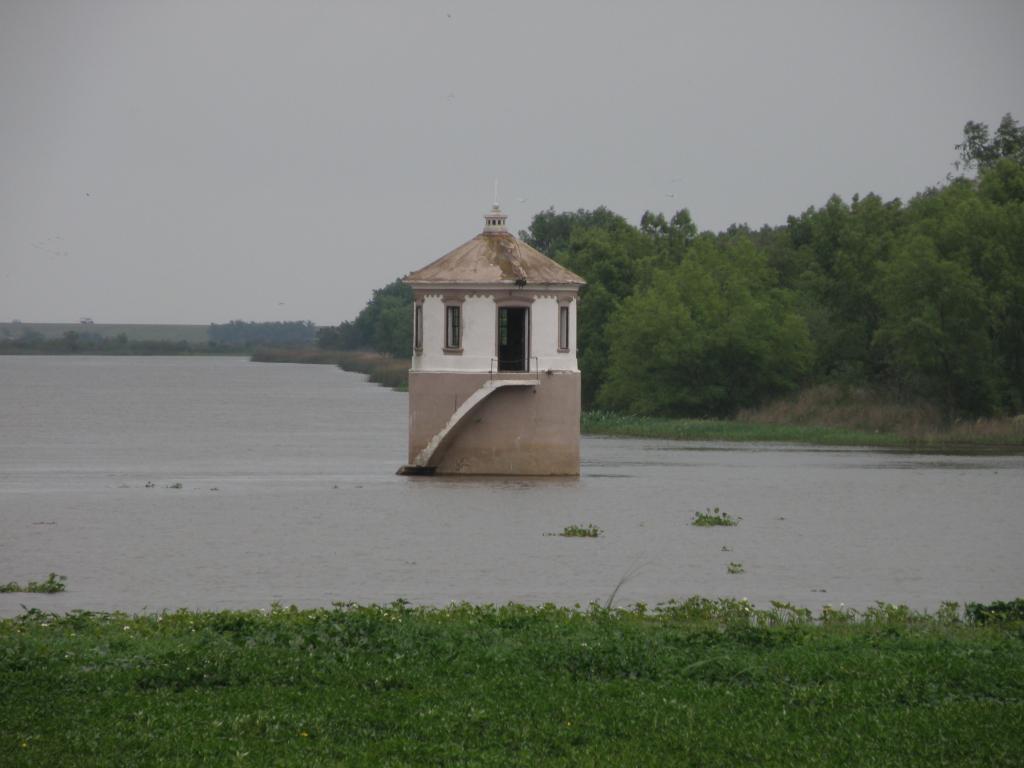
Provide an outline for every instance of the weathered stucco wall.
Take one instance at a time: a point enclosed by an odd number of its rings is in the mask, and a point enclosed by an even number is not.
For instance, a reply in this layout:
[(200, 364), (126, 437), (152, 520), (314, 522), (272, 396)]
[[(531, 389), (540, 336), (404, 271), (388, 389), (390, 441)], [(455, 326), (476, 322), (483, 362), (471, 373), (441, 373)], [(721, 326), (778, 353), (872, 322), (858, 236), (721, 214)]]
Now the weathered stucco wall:
[[(501, 378), (528, 378), (536, 381), (536, 385), (498, 390), (490, 396), (462, 422), (436, 464), (436, 474), (573, 475), (579, 475), (580, 374), (571, 370), (534, 374), (501, 374)], [(445, 425), (461, 404), (492, 377), (485, 372), (420, 372), (413, 370), (409, 379), (410, 424), (409, 435), (409, 463), (414, 464), (418, 454)]]
[[(412, 365), (413, 371), (490, 371), (497, 355), (496, 336), (498, 306), (504, 302), (512, 302), (529, 307), (529, 354), (531, 361), (540, 370), (578, 371), (576, 356), (576, 317), (577, 301), (571, 293), (560, 298), (554, 295), (526, 296), (521, 300), (515, 292), (508, 291), (493, 295), (468, 295), (461, 297), (455, 292), (425, 295), (422, 300), (423, 324), (423, 344), (421, 350), (414, 351)], [(462, 348), (459, 353), (444, 350), (445, 310), (446, 298), (456, 297), (461, 300), (462, 330)], [(558, 350), (558, 309), (560, 301), (569, 308), (569, 350)]]

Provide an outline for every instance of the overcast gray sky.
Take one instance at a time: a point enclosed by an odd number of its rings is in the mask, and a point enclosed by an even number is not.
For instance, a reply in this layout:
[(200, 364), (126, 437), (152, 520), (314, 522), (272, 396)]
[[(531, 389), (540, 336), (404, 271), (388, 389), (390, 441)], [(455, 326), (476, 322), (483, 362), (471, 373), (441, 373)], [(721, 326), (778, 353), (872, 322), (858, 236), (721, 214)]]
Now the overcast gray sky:
[(907, 198), (946, 176), (967, 119), (995, 124), (1006, 111), (1024, 120), (1024, 3), (1018, 1), (674, 2), (294, 1), (0, 0), (0, 320), (199, 323), (247, 320), (308, 320), (330, 325), (355, 316), (374, 288), (427, 263), (478, 233), (498, 177), (500, 200), (517, 231), (539, 210), (608, 207), (636, 223), (645, 209), (670, 213), (687, 206), (701, 229), (719, 230), (734, 222), (777, 224), (835, 193)]

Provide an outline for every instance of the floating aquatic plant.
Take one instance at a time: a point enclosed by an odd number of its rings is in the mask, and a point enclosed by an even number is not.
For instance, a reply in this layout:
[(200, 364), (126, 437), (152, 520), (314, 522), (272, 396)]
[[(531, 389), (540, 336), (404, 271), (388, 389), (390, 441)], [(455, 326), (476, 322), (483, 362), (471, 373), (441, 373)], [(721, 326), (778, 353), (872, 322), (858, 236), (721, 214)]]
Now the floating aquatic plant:
[(694, 512), (694, 516), (691, 524), (695, 526), (707, 527), (714, 526), (734, 526), (738, 524), (738, 520), (730, 516), (728, 513), (720, 511), (718, 507), (713, 508), (715, 509), (708, 508), (703, 512)]
[(65, 586), (66, 576), (57, 574), (51, 572), (46, 580), (42, 582), (29, 581), (27, 585), (23, 586), (16, 582), (10, 582), (0, 586), (0, 593), (12, 593), (16, 592), (29, 593), (55, 593), (65, 591)]

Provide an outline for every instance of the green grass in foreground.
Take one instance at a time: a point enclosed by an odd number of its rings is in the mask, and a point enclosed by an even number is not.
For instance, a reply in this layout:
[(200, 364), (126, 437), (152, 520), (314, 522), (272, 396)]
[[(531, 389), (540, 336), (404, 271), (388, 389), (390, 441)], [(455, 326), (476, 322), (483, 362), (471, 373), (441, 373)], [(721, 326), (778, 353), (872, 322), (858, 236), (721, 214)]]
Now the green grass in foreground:
[(441, 611), (396, 605), (260, 612), (176, 613), (142, 617), (77, 613), (62, 617), (33, 612), (0, 623), (0, 765), (396, 765), (606, 765), (610, 766), (869, 765), (1020, 765), (1024, 751), (1024, 630), (1020, 621), (971, 623), (949, 606), (931, 617), (884, 605), (855, 618), (846, 612), (827, 611), (814, 622), (807, 611), (785, 606), (759, 612), (743, 601), (694, 599), (649, 611), (458, 605)]

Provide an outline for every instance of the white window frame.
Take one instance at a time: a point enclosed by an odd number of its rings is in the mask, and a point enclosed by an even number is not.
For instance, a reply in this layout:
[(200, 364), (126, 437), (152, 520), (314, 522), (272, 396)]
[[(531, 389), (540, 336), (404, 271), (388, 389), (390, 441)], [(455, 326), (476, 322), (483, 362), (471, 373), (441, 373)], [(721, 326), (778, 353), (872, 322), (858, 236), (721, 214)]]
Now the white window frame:
[(418, 354), (423, 352), (423, 301), (417, 301), (414, 306), (414, 318), (413, 341), (414, 352)]
[(558, 308), (557, 348), (559, 353), (568, 353), (571, 349), (571, 315), (569, 303), (559, 303)]
[[(443, 349), (445, 353), (462, 353), (464, 331), (464, 323), (462, 301), (444, 300), (444, 345)], [(453, 334), (456, 338), (452, 338)]]

